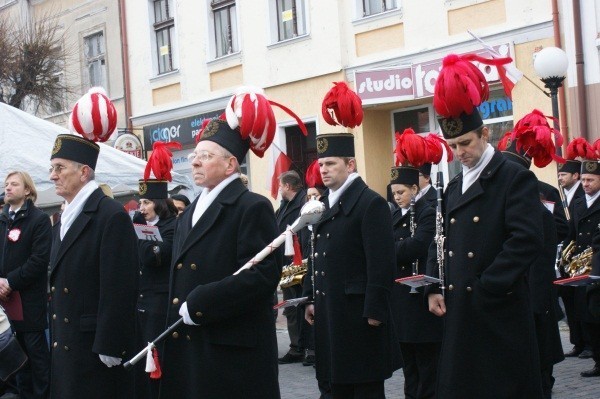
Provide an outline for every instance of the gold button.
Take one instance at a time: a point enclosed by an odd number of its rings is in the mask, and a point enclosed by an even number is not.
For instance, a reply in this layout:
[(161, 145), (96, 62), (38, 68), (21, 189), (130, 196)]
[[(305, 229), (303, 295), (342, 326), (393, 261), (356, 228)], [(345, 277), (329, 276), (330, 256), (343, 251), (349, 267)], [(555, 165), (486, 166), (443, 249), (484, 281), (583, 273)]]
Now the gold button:
[(54, 314), (52, 316), (53, 320), (56, 320), (57, 316), (58, 315)]
[(473, 258), (474, 257), (474, 253), (472, 252), (468, 252), (467, 256), (470, 258)]
[(469, 293), (470, 292), (472, 291), (472, 288), (469, 286), (467, 286), (466, 289)]
[(53, 285), (51, 288), (51, 292), (55, 292), (55, 288)]
[(183, 265), (181, 264), (183, 263), (179, 263), (178, 265), (177, 263), (177, 269), (181, 269)]
[(335, 218), (335, 216), (331, 218), (332, 222)]
[(314, 256), (315, 258), (318, 257), (318, 253), (315, 253)]
[(202, 312), (199, 311), (194, 314), (198, 317), (202, 317), (203, 316)]
[(65, 317), (64, 320), (65, 323), (69, 323), (69, 319)]
[(325, 272), (323, 270), (321, 273), (322, 276), (325, 276)]
[(68, 346), (64, 346), (64, 350), (67, 351), (69, 351), (69, 347)]
[(178, 332), (174, 332), (172, 335), (173, 338), (177, 339), (179, 336)]
[(178, 298), (174, 298), (172, 302), (175, 306), (176, 305), (179, 303), (179, 299)]
[(192, 270), (196, 270), (197, 268), (196, 264), (191, 264), (190, 267)]
[(328, 232), (326, 236), (329, 240), (330, 237), (330, 235)]
[(401, 270), (405, 270), (407, 268), (403, 266), (402, 268), (401, 266)]
[(456, 220), (455, 218), (451, 218), (450, 223), (453, 224), (457, 221)]
[(143, 294), (140, 294), (139, 297), (142, 298), (144, 297)]
[(316, 290), (316, 295), (319, 295), (320, 294), (319, 290)]
[(320, 234), (316, 234), (318, 235), (315, 237), (320, 238)]
[(326, 252), (323, 252), (323, 257), (326, 257)]
[(142, 271), (139, 272), (140, 276), (143, 275)]
[(315, 276), (318, 276), (318, 271), (315, 271)]
[(191, 339), (190, 335), (186, 335), (186, 339), (189, 341), (191, 341)]
[(322, 295), (325, 296), (325, 292), (322, 292)]
[(54, 341), (53, 346), (55, 349), (58, 345), (58, 343), (56, 342), (55, 343)]
[(64, 288), (64, 293), (67, 294), (69, 293), (69, 289), (68, 288)]
[(478, 216), (476, 216), (473, 218), (473, 222), (476, 223), (480, 221), (478, 220), (480, 220)]
[(454, 289), (454, 287), (451, 283), (448, 287), (448, 291), (449, 289), (450, 291)]
[(402, 226), (402, 227), (406, 227), (407, 225), (405, 222)]
[(449, 257), (452, 257), (453, 255), (453, 251), (449, 251), (448, 253)]

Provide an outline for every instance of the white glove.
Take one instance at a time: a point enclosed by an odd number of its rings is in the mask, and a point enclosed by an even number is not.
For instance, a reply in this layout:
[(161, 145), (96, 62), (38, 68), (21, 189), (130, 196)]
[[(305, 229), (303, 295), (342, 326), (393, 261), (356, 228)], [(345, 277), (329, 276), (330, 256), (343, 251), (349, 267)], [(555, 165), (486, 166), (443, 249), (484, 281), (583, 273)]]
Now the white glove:
[(184, 324), (189, 325), (196, 326), (200, 325), (193, 322), (189, 314), (189, 312), (187, 306), (187, 302), (184, 302), (180, 308), (179, 313), (179, 315), (183, 317)]
[(120, 365), (122, 361), (122, 358), (113, 357), (105, 355), (100, 354), (99, 357), (102, 362), (108, 367), (110, 368), (111, 367)]

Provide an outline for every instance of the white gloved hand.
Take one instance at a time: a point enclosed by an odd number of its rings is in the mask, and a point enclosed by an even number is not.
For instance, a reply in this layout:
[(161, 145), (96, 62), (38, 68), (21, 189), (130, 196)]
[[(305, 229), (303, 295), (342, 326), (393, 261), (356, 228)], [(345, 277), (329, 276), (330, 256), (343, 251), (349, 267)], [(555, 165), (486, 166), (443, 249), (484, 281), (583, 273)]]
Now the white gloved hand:
[(187, 306), (187, 302), (184, 302), (180, 308), (179, 313), (179, 315), (183, 317), (184, 324), (189, 325), (196, 326), (200, 325), (193, 322), (189, 314), (189, 312)]
[(120, 365), (122, 361), (122, 358), (113, 357), (105, 355), (100, 354), (99, 357), (102, 362), (108, 367), (110, 368), (111, 367)]

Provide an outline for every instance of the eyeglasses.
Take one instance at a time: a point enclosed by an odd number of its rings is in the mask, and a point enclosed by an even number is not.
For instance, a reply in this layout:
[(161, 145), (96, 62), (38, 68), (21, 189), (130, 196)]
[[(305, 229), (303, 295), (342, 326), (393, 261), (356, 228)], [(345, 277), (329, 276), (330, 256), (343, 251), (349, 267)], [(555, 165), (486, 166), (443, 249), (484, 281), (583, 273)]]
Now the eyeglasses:
[(49, 172), (51, 175), (54, 171), (56, 174), (60, 174), (63, 170), (67, 168), (66, 166), (60, 165), (53, 165), (55, 166), (50, 166), (49, 171)]
[(188, 155), (188, 162), (192, 162), (196, 159), (200, 160), (201, 162), (205, 162), (209, 161), (216, 156), (220, 156), (226, 158), (230, 157), (229, 156), (222, 154), (218, 154), (212, 153), (208, 151), (201, 151), (197, 153), (193, 152)]

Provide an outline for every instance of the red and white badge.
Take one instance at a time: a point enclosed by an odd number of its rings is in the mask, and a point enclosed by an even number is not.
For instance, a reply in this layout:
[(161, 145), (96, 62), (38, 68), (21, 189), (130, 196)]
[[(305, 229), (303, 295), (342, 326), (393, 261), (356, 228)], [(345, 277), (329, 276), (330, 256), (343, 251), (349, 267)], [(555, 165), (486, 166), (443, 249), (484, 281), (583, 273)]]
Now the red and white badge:
[(19, 240), (21, 234), (21, 230), (19, 228), (15, 228), (11, 230), (10, 230), (8, 234), (8, 239), (13, 242), (15, 242)]

